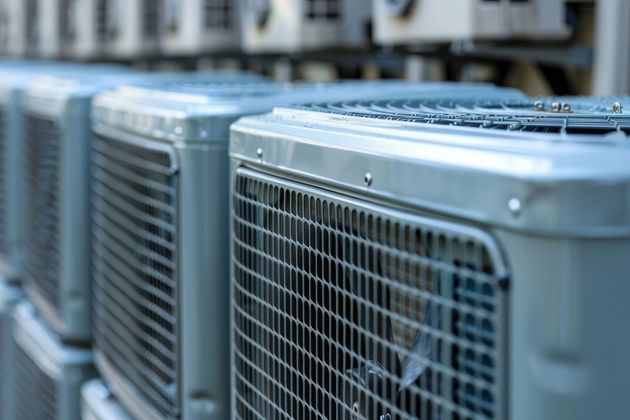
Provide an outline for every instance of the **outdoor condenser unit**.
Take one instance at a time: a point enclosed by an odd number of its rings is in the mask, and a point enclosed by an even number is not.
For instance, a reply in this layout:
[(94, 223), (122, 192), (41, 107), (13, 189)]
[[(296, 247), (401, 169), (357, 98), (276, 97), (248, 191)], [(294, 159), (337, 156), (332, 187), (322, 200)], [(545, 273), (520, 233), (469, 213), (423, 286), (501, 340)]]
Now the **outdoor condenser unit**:
[(159, 12), (161, 0), (96, 0), (97, 25), (98, 37), (105, 55), (120, 58), (129, 58), (133, 59), (144, 56), (153, 54), (157, 51), (159, 34)]
[(243, 4), (242, 11), (242, 38), (243, 48), (249, 52), (277, 53), (296, 52), (329, 48), (360, 48), (368, 45), (368, 29), (371, 16), (371, 2), (363, 0), (241, 0)]
[(176, 55), (194, 54), (205, 52), (235, 51), (240, 48), (238, 1), (230, 0), (163, 0), (160, 16), (161, 31), (160, 48), (165, 54)]
[(81, 412), (82, 420), (132, 420), (129, 415), (117, 402), (107, 386), (101, 379), (92, 379), (84, 384), (81, 388)]
[(217, 80), (230, 83), (245, 79), (260, 84), (259, 77), (239, 74), (207, 73), (185, 76), (174, 74), (150, 74), (131, 73), (125, 69), (113, 66), (96, 67), (88, 66), (81, 71), (69, 72), (62, 77), (42, 76), (27, 89), (22, 101), (23, 113), (22, 178), (21, 197), (22, 239), (24, 251), (24, 280), (25, 292), (55, 332), (68, 342), (90, 342), (92, 325), (91, 319), (90, 226), (90, 177), (92, 132), (90, 115), (92, 98), (101, 91), (125, 83), (142, 84), (170, 80)]
[(13, 405), (10, 404), (11, 398), (10, 393), (15, 381), (14, 345), (12, 330), (13, 326), (12, 315), (15, 306), (22, 296), (21, 292), (18, 287), (0, 279), (0, 418), (5, 419), (13, 419)]
[(624, 395), (630, 384), (627, 356), (630, 350), (628, 260), (630, 253), (630, 120), (621, 102), (593, 103), (589, 100), (422, 100), (410, 95), (408, 100), (358, 101), (276, 109), (271, 115), (244, 118), (232, 126), (230, 153), (232, 160), (232, 354), (233, 412), (235, 418), (499, 419), (503, 420), (623, 418), (630, 410), (630, 402)]
[(116, 397), (132, 415), (148, 418), (223, 419), (229, 416), (229, 299), (228, 180), (229, 176), (227, 149), (229, 126), (237, 117), (269, 111), (276, 105), (328, 98), (374, 97), (388, 93), (415, 91), (433, 95), (492, 94), (522, 97), (519, 92), (501, 90), (485, 85), (432, 85), (348, 83), (335, 85), (227, 85), (173, 84), (152, 89), (125, 87), (99, 95), (94, 102), (94, 118), (92, 231), (94, 295), (93, 310), (95, 360), (99, 372)]
[(424, 42), (446, 42), (460, 40), (479, 40), (532, 39), (558, 39), (568, 36), (569, 32), (565, 24), (565, 0), (450, 0), (446, 2), (442, 0), (374, 0), (374, 38), (377, 43), (386, 44), (394, 44)]
[(97, 58), (103, 52), (101, 46), (101, 39), (99, 33), (99, 18), (103, 20), (103, 13), (104, 1), (100, 0), (61, 0), (60, 33), (61, 46), (63, 56), (78, 59), (88, 59)]
[(13, 419), (20, 420), (53, 419), (80, 420), (80, 385), (94, 375), (92, 363), (92, 352), (84, 349), (64, 346), (56, 335), (51, 332), (38, 317), (34, 307), (27, 302), (22, 302), (16, 307), (14, 315), (13, 337), (15, 342), (14, 361), (14, 380), (11, 387), (10, 402), (13, 406)]
[(55, 332), (70, 341), (88, 341), (91, 324), (89, 314), (90, 307), (89, 236), (89, 198), (90, 120), (89, 116), (91, 99), (98, 91), (130, 79), (132, 75), (116, 68), (112, 68), (101, 74), (88, 69), (60, 77), (42, 75), (27, 89), (22, 98), (21, 187), (21, 245), (23, 249), (23, 282), (26, 293)]

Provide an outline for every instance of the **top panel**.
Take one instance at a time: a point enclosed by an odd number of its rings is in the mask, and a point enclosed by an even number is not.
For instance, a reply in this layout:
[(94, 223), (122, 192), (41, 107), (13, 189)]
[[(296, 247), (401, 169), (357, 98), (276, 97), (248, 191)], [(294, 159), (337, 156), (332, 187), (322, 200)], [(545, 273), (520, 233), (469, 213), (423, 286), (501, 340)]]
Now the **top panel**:
[(331, 100), (390, 97), (396, 97), (413, 93), (426, 98), (463, 96), (468, 98), (481, 96), (523, 99), (525, 95), (513, 89), (502, 89), (486, 84), (380, 82), (363, 82), (353, 81), (331, 84), (310, 84), (244, 83), (198, 83), (191, 81), (184, 83), (167, 83), (157, 86), (122, 86), (115, 90), (102, 93), (95, 101), (93, 111), (95, 120), (104, 125), (146, 136), (174, 141), (226, 141), (229, 125), (239, 117), (271, 111), (274, 107)]
[(630, 236), (630, 142), (627, 137), (630, 121), (623, 105), (629, 98), (589, 99), (573, 98), (446, 100), (423, 99), (410, 94), (410, 99), (337, 102), (280, 108), (268, 115), (242, 119), (233, 126), (230, 147), (232, 157), (247, 164), (284, 172), (289, 176), (313, 179), (350, 192), (489, 224), (550, 234), (589, 236)]

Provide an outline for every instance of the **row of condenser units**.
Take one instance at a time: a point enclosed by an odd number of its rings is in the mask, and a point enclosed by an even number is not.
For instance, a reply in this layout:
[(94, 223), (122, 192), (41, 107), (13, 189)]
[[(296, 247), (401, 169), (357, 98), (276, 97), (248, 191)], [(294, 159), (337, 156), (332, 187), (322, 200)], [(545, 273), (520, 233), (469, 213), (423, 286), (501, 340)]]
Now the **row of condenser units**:
[(23, 56), (65, 57), (85, 59), (106, 57), (128, 59), (158, 54), (181, 55), (245, 51), (251, 53), (292, 53), (322, 49), (358, 49), (368, 47), (372, 41), (385, 45), (470, 39), (562, 39), (570, 33), (565, 24), (565, 0), (381, 0), (0, 0), (0, 47), (5, 54)]
[(277, 84), (251, 74), (145, 74), (118, 67), (0, 61), (0, 404), (2, 419), (250, 419), (266, 418), (488, 420), (582, 420), (627, 418), (630, 412), (630, 328), (630, 155), (628, 98), (530, 98), (515, 90), (483, 84), (344, 81), (336, 84)]

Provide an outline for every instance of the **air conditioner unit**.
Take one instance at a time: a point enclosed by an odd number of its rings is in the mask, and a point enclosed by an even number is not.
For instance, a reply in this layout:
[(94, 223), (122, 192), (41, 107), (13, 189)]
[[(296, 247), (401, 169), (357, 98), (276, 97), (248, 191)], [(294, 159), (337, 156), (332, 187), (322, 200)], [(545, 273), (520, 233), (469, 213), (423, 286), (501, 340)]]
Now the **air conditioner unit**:
[(630, 385), (626, 359), (630, 345), (627, 271), (630, 252), (630, 123), (621, 103), (594, 104), (590, 101), (524, 100), (422, 100), (410, 95), (408, 100), (374, 100), (280, 108), (265, 116), (244, 118), (233, 125), (230, 139), (232, 222), (232, 354), (233, 414), (235, 418), (278, 418), (566, 419), (623, 418), (630, 410), (625, 391)]
[(97, 58), (103, 53), (99, 36), (99, 18), (103, 19), (103, 14), (104, 1), (100, 0), (61, 0), (61, 15), (60, 34), (63, 56), (78, 59), (90, 59)]
[[(229, 126), (237, 117), (269, 111), (276, 105), (307, 102), (316, 99), (371, 97), (398, 92), (425, 91), (433, 95), (453, 95), (457, 88), (452, 85), (434, 85), (349, 83), (338, 85), (236, 85), (171, 84), (152, 88), (121, 87), (115, 91), (102, 93), (94, 101), (93, 111), (95, 138), (93, 149), (92, 257), (94, 288), (93, 312), (95, 360), (99, 372), (116, 397), (132, 415), (141, 417), (228, 418), (230, 388), (225, 381), (229, 373), (228, 258), (228, 168), (227, 144)], [(461, 92), (475, 95), (504, 92), (490, 86), (461, 85)], [(520, 93), (510, 91), (504, 94), (522, 97)]]
[(132, 59), (153, 54), (157, 51), (159, 34), (159, 5), (161, 0), (97, 0), (97, 28), (100, 40), (105, 55), (123, 59), (127, 58)]
[(80, 385), (94, 375), (91, 351), (80, 348), (64, 346), (56, 335), (51, 332), (38, 317), (34, 308), (26, 301), (19, 304), (15, 309), (13, 322), (14, 356), (14, 381), (11, 388), (10, 402), (16, 419), (37, 419), (54, 418), (68, 420), (80, 420)]
[(479, 40), (532, 39), (558, 39), (567, 37), (569, 33), (565, 21), (565, 0), (450, 0), (446, 3), (442, 0), (374, 0), (374, 37), (376, 42), (389, 45), (393, 44), (427, 42), (447, 42), (455, 40)]
[(0, 417), (3, 419), (14, 419), (13, 407), (10, 403), (11, 397), (10, 393), (15, 381), (14, 346), (12, 330), (13, 328), (12, 315), (14, 307), (18, 303), (22, 296), (20, 289), (14, 285), (0, 280)]
[(205, 52), (235, 51), (240, 48), (238, 2), (233, 0), (163, 0), (161, 16), (161, 36), (160, 49), (167, 54), (176, 55), (195, 54)]
[(90, 277), (89, 264), (89, 204), (90, 120), (89, 115), (91, 98), (99, 91), (135, 77), (124, 70), (112, 67), (105, 70), (90, 68), (69, 72), (64, 76), (41, 76), (30, 85), (22, 97), (21, 183), (20, 190), (21, 246), (23, 250), (23, 282), (26, 293), (55, 332), (70, 341), (89, 341), (91, 324), (89, 314)]
[(132, 420), (129, 415), (117, 402), (107, 386), (101, 379), (92, 379), (84, 384), (81, 389), (81, 412), (82, 420)]
[(368, 23), (371, 16), (371, 3), (363, 0), (242, 0), (242, 40), (244, 49), (249, 52), (265, 52), (282, 53), (333, 48), (350, 48), (365, 47), (368, 41), (366, 36)]
[(21, 203), (20, 216), (22, 221), (23, 273), (25, 292), (55, 332), (68, 342), (88, 342), (91, 338), (90, 302), (91, 288), (90, 257), (90, 211), (91, 119), (90, 112), (92, 99), (97, 93), (122, 83), (135, 83), (139, 84), (180, 80), (189, 83), (202, 80), (220, 81), (231, 84), (244, 79), (254, 83), (262, 83), (261, 78), (245, 74), (203, 73), (193, 75), (133, 73), (123, 67), (109, 66), (85, 66), (58, 76), (42, 76), (29, 86), (22, 99), (23, 125)]

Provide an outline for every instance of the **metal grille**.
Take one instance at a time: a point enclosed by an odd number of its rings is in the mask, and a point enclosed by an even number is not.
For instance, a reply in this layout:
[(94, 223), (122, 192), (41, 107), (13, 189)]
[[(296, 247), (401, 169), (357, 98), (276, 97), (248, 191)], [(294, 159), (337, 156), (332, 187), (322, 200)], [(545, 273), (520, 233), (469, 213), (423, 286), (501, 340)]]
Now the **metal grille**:
[(96, 27), (97, 39), (101, 42), (105, 41), (108, 36), (108, 7), (110, 7), (108, 4), (108, 0), (97, 0), (96, 7)]
[(504, 295), (495, 271), (496, 263), (479, 231), (467, 227), (408, 215), (242, 169), (235, 180), (233, 224), (233, 288), (235, 415), (239, 418), (356, 418), (501, 419), (499, 393), (505, 384), (499, 371), (503, 334)]
[(26, 284), (34, 289), (54, 307), (58, 309), (59, 291), (60, 260), (59, 237), (59, 215), (60, 169), (61, 131), (56, 121), (42, 116), (27, 114), (24, 119), (22, 194), (23, 202), (21, 209), (23, 245), (25, 249), (24, 274)]
[(179, 406), (177, 377), (178, 367), (178, 342), (176, 226), (177, 182), (170, 154), (163, 151), (99, 136), (93, 146), (93, 236), (95, 346), (112, 366), (134, 389), (138, 396), (161, 415), (169, 418), (177, 416)]
[(7, 115), (7, 111), (5, 107), (0, 107), (0, 253), (6, 254), (8, 251), (8, 231), (8, 201), (9, 203), (8, 190), (9, 177), (8, 170), (8, 152), (9, 144), (8, 146)]
[(37, 44), (39, 35), (38, 14), (39, 16), (38, 5), (37, 0), (26, 0), (26, 24), (24, 29), (25, 33), (25, 37), (27, 46), (31, 49), (35, 48)]
[(589, 100), (582, 98), (575, 98), (563, 103), (562, 98), (548, 98), (539, 100), (425, 100), (353, 101), (314, 105), (301, 108), (309, 110), (370, 118), (406, 121), (437, 125), (462, 126), (489, 129), (535, 132), (584, 134), (602, 134), (610, 132), (619, 132), (630, 133), (630, 115), (624, 113), (622, 107), (614, 111), (614, 100), (606, 106), (600, 101)]
[(339, 18), (340, 14), (340, 9), (341, 5), (339, 0), (306, 0), (306, 15), (309, 20), (319, 20), (323, 21), (330, 20), (335, 20)]
[(204, 25), (206, 29), (230, 29), (233, 25), (233, 19), (235, 18), (234, 11), (234, 2), (230, 0), (204, 0)]
[(61, 41), (66, 43), (73, 42), (76, 36), (77, 0), (61, 0), (61, 4), (59, 16), (60, 22), (60, 29)]
[(153, 38), (157, 37), (159, 29), (159, 0), (143, 0), (143, 33), (145, 37), (149, 38)]
[(22, 420), (38, 420), (53, 419), (57, 418), (57, 386), (56, 382), (42, 371), (31, 357), (16, 342), (15, 361), (15, 381), (13, 389), (13, 399), (15, 406), (15, 410), (16, 418)]

